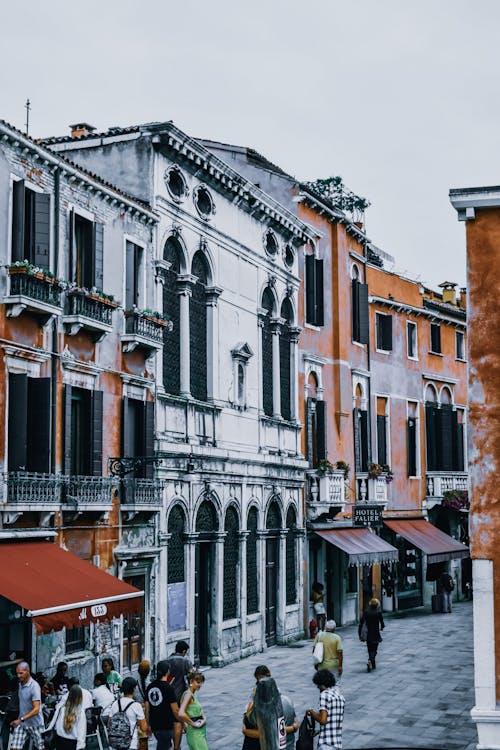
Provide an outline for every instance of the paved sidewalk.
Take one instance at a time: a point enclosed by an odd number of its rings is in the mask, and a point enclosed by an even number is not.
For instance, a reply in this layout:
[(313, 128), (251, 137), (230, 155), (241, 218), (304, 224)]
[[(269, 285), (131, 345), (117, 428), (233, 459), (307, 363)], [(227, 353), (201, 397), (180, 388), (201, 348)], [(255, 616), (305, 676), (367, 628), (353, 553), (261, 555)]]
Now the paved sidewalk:
[[(472, 601), (455, 604), (452, 614), (434, 614), (418, 611), (402, 616), (388, 616), (377, 660), (377, 669), (369, 675), (366, 671), (366, 645), (359, 642), (355, 625), (338, 629), (344, 641), (344, 674), (339, 685), (346, 698), (343, 743), (344, 750), (360, 748), (440, 748), (444, 750), (476, 750), (477, 734), (469, 713), (474, 702), (473, 673)], [(294, 647), (276, 647), (220, 669), (209, 669), (199, 696), (207, 715), (207, 737), (210, 750), (239, 750), (242, 744), (241, 719), (253, 682), (253, 672), (256, 665), (263, 663), (268, 665), (281, 690), (292, 698), (300, 720), (306, 708), (317, 707), (319, 691), (310, 681), (314, 673), (310, 641), (302, 641)], [(188, 746), (183, 739), (183, 750)]]

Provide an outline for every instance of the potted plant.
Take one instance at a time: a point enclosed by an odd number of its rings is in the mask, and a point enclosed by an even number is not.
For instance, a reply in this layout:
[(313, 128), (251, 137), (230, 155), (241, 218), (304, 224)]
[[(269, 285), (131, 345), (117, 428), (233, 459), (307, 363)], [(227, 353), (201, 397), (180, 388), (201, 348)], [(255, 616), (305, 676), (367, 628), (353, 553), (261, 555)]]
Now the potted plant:
[(394, 477), (393, 473), (389, 465), (385, 464), (371, 463), (368, 468), (368, 475), (370, 479), (378, 479), (380, 476), (385, 475), (385, 479), (387, 483), (391, 483)]
[(75, 283), (71, 283), (67, 290), (68, 295), (74, 295), (83, 296), (111, 307), (115, 308), (118, 306), (118, 302), (114, 298), (114, 296), (106, 293), (96, 287), (92, 287), (88, 289), (85, 287), (79, 286)]
[(59, 287), (63, 287), (65, 282), (56, 278), (50, 270), (35, 265), (26, 260), (21, 261), (17, 261), (6, 266), (9, 275), (18, 275), (23, 274), (42, 280)]
[(135, 316), (143, 318), (158, 325), (168, 328), (171, 328), (171, 322), (169, 318), (166, 314), (155, 311), (148, 308), (142, 310), (134, 306), (133, 308), (125, 310), (125, 316), (128, 317)]
[(350, 472), (350, 465), (346, 462), (342, 460), (336, 462), (336, 469), (340, 471), (343, 471), (344, 475), (344, 480), (347, 480), (349, 476)]
[(456, 489), (452, 490), (448, 490), (443, 493), (443, 499), (441, 503), (442, 506), (458, 512), (469, 510), (470, 506), (470, 503), (467, 490), (459, 490)]
[(322, 476), (333, 473), (334, 469), (334, 465), (327, 459), (322, 459), (318, 464), (317, 469), (317, 473)]

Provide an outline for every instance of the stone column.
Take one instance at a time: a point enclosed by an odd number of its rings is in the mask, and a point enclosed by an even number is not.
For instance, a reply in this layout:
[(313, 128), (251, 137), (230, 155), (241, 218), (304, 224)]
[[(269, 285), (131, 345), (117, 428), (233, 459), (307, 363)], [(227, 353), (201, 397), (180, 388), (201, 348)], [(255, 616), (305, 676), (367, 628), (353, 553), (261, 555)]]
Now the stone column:
[(245, 530), (239, 531), (239, 546), (240, 576), (239, 587), (240, 593), (240, 610), (241, 632), (241, 648), (243, 649), (247, 643), (247, 539), (249, 532)]
[(280, 338), (281, 324), (285, 321), (281, 318), (274, 318), (272, 321), (272, 337), (273, 335), (272, 345), (273, 361), (272, 359), (273, 379), (273, 417), (280, 419), (281, 417), (281, 399), (280, 376)]
[(191, 653), (194, 654), (194, 640), (195, 618), (195, 577), (196, 555), (196, 544), (199, 537), (199, 533), (187, 533), (184, 535), (185, 543), (185, 560), (186, 582), (186, 629), (189, 633), (190, 644), (191, 648)]
[(222, 288), (213, 286), (206, 289), (207, 319), (207, 396), (208, 400), (215, 400), (219, 399), (219, 331), (218, 306), (218, 299), (222, 292)]
[(279, 533), (279, 564), (278, 579), (279, 583), (278, 587), (277, 616), (277, 638), (279, 643), (285, 641), (286, 631), (286, 547), (287, 529), (281, 529)]
[(297, 421), (299, 413), (298, 394), (298, 371), (299, 367), (298, 346), (298, 341), (300, 333), (302, 329), (299, 327), (293, 327), (289, 329), (290, 335), (290, 375), (291, 381), (290, 385), (291, 403), (291, 421)]
[(190, 298), (192, 294), (192, 285), (196, 278), (190, 274), (186, 274), (178, 277), (178, 282), (179, 286), (178, 293), (180, 297), (180, 391), (181, 395), (189, 398), (191, 396), (190, 389)]
[[(162, 260), (154, 260), (155, 282), (155, 297), (154, 309), (163, 312), (169, 312), (163, 310), (163, 296), (166, 272), (170, 269), (172, 263)], [(153, 355), (156, 379), (159, 391), (164, 393), (163, 378), (163, 360), (162, 356)]]
[(213, 618), (213, 624), (211, 630), (211, 643), (216, 649), (216, 656), (210, 660), (214, 665), (222, 662), (222, 642), (223, 620), (224, 569), (224, 541), (226, 536), (226, 532), (217, 532), (215, 538), (214, 579), (212, 589), (215, 593), (215, 600), (212, 598)]
[(266, 648), (266, 548), (267, 530), (257, 530), (257, 549), (258, 581), (259, 611), (261, 615), (261, 647)]

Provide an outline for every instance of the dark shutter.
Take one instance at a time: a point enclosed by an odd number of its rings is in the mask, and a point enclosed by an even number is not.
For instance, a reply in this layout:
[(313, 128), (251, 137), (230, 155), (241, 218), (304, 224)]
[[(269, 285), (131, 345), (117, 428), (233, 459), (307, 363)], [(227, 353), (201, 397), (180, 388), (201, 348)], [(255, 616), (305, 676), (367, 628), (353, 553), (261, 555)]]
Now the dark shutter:
[[(144, 407), (144, 455), (148, 457), (154, 457), (154, 416), (155, 406), (154, 402), (145, 402)], [(153, 478), (154, 474), (154, 467), (153, 463), (147, 463), (145, 466), (145, 477), (149, 478)]]
[(450, 472), (453, 468), (453, 415), (452, 406), (448, 404), (441, 405), (439, 443), (441, 459), (441, 463), (438, 469)]
[(351, 285), (351, 294), (352, 316), (352, 337), (353, 341), (359, 342), (360, 335), (359, 326), (359, 282), (355, 279), (353, 279)]
[(361, 471), (365, 473), (368, 469), (369, 455), (369, 445), (368, 422), (368, 412), (364, 410), (360, 410), (360, 432), (361, 454)]
[(31, 471), (48, 473), (50, 469), (51, 425), (51, 387), (52, 381), (50, 377), (43, 378), (28, 378), (27, 382), (28, 392), (28, 407), (27, 468)]
[(369, 320), (368, 297), (368, 284), (359, 283), (358, 288), (359, 334), (359, 343), (368, 344), (369, 340)]
[(382, 464), (387, 464), (387, 441), (386, 428), (387, 420), (384, 415), (377, 415), (377, 449), (378, 463), (384, 465)]
[(131, 403), (132, 399), (124, 396), (122, 404), (122, 455), (126, 457), (130, 457), (135, 455), (134, 451), (135, 451), (134, 431), (133, 427), (134, 421), (132, 411), (133, 404)]
[(407, 442), (408, 464), (408, 476), (411, 477), (416, 476), (416, 422), (415, 418), (409, 416), (407, 427)]
[(315, 259), (314, 255), (305, 255), (305, 262), (306, 290), (306, 322), (313, 325), (315, 324), (315, 294), (316, 290), (315, 275)]
[(316, 436), (317, 458), (318, 462), (327, 459), (327, 406), (325, 401), (319, 400), (316, 403)]
[(457, 422), (455, 430), (455, 463), (454, 470), (464, 472), (464, 425)]
[(313, 399), (308, 396), (306, 403), (306, 460), (313, 466), (314, 454), (315, 437), (313, 433)]
[(93, 476), (102, 476), (103, 474), (103, 420), (103, 392), (97, 390), (92, 392), (91, 403), (91, 471)]
[(383, 321), (383, 332), (384, 346), (384, 350), (388, 351), (392, 351), (393, 346), (392, 343), (392, 316), (384, 316)]
[(291, 416), (291, 374), (290, 337), (288, 325), (284, 324), (281, 328), (279, 340), (280, 360), (280, 402), (281, 416), (286, 420), (290, 420)]
[(104, 261), (103, 254), (103, 245), (104, 225), (95, 221), (93, 228), (93, 284), (99, 289), (103, 290), (103, 265)]
[(263, 408), (265, 416), (272, 416), (274, 411), (273, 396), (273, 343), (269, 315), (266, 315), (262, 326), (262, 380), (263, 402)]
[(12, 254), (11, 258), (12, 262), (25, 260), (24, 256), (25, 212), (25, 186), (23, 180), (13, 182), (13, 203), (12, 226)]
[(431, 324), (431, 351), (437, 353), (441, 353), (441, 330), (439, 324)]
[(69, 260), (68, 277), (70, 281), (76, 281), (76, 270), (77, 256), (76, 243), (75, 220), (75, 213), (72, 208), (69, 213), (69, 225), (68, 229), (69, 241)]
[(50, 258), (49, 254), (50, 242), (50, 195), (46, 193), (34, 193), (35, 208), (34, 227), (35, 227), (34, 246), (34, 261), (35, 265), (48, 269), (50, 266)]
[(23, 471), (27, 469), (27, 427), (28, 399), (27, 376), (24, 374), (9, 374), (9, 404), (8, 427), (8, 471)]
[(435, 471), (437, 468), (437, 456), (436, 433), (436, 413), (437, 411), (433, 403), (427, 403), (425, 407), (426, 433), (427, 470), (428, 471)]
[(355, 471), (359, 472), (362, 471), (361, 446), (360, 419), (360, 410), (356, 408), (353, 411), (353, 427), (354, 445), (355, 467)]
[(324, 261), (321, 259), (315, 259), (315, 324), (318, 326), (324, 326)]
[(63, 467), (64, 474), (71, 475), (72, 471), (72, 388), (69, 384), (64, 387), (63, 406), (64, 434), (64, 444)]
[(135, 302), (135, 245), (127, 240), (126, 245), (126, 257), (125, 280), (125, 305), (126, 309), (130, 309), (134, 306)]

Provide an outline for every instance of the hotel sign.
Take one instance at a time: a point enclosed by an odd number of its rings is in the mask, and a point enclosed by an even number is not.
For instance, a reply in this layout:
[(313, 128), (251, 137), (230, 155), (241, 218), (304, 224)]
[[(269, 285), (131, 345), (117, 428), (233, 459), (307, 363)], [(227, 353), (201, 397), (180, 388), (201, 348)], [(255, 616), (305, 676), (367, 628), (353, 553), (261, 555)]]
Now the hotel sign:
[(366, 503), (367, 504), (355, 504), (353, 508), (353, 525), (356, 526), (366, 527), (380, 524), (382, 520), (382, 516), (383, 506), (370, 504)]

